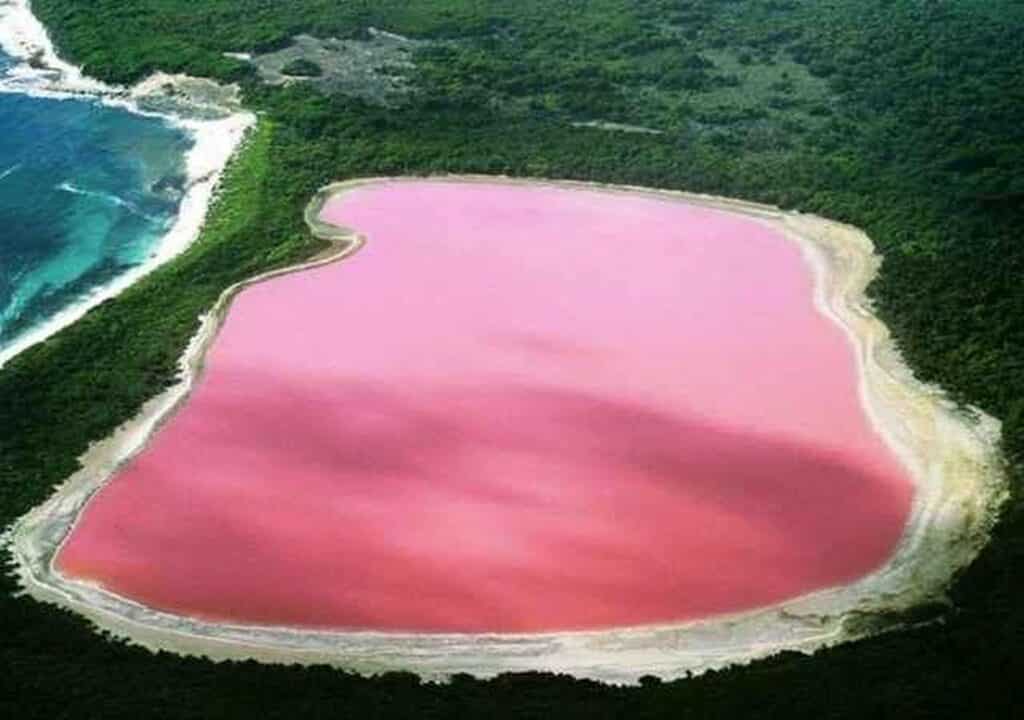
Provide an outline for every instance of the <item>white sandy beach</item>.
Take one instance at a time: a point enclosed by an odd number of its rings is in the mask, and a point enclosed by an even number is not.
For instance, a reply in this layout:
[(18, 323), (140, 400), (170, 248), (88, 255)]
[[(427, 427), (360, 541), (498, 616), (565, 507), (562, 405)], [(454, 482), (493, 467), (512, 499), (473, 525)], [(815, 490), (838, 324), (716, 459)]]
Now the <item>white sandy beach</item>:
[[(872, 314), (864, 290), (881, 265), (870, 240), (858, 229), (821, 218), (723, 198), (627, 187), (546, 181), (560, 186), (648, 194), (749, 216), (786, 235), (801, 248), (813, 274), (817, 308), (844, 329), (858, 360), (861, 400), (871, 422), (902, 461), (916, 487), (914, 509), (900, 545), (886, 566), (853, 584), (823, 590), (767, 608), (680, 624), (601, 631), (510, 635), (337, 632), (216, 624), (154, 611), (91, 585), (65, 578), (53, 569), (52, 560), (91, 495), (126, 461), (143, 448), (148, 438), (187, 398), (231, 300), (241, 287), (279, 273), (269, 274), (226, 290), (182, 358), (182, 381), (148, 403), (139, 414), (110, 437), (94, 444), (81, 459), (83, 469), (64, 483), (48, 501), (18, 520), (6, 538), (17, 562), (20, 584), (32, 597), (76, 610), (104, 630), (146, 647), (208, 657), (215, 660), (252, 658), (279, 663), (327, 663), (365, 673), (404, 668), (435, 679), (461, 671), (488, 677), (505, 671), (544, 670), (614, 682), (633, 682), (647, 673), (669, 678), (760, 658), (785, 649), (807, 652), (899, 626), (893, 615), (927, 601), (941, 601), (953, 575), (973, 559), (986, 540), (1005, 492), (998, 449), (999, 423), (978, 411), (958, 409), (937, 388), (919, 383), (903, 362), (885, 326)], [(334, 240), (334, 252), (281, 273), (344, 257), (358, 248), (360, 239), (343, 229), (333, 228), (316, 219), (326, 198), (377, 179), (338, 183), (319, 192), (305, 214), (313, 233)], [(459, 182), (535, 182), (500, 177), (440, 177)]]
[(180, 114), (144, 110), (140, 105), (166, 92), (166, 87), (187, 87), (196, 81), (183, 76), (155, 75), (132, 88), (111, 86), (85, 76), (80, 69), (59, 58), (43, 26), (32, 14), (28, 0), (8, 0), (0, 3), (0, 49), (12, 57), (23, 60), (38, 56), (44, 68), (32, 68), (26, 62), (16, 67), (8, 81), (0, 84), (0, 92), (14, 92), (53, 98), (86, 97), (140, 114), (161, 117), (192, 134), (193, 145), (185, 157), (186, 189), (175, 222), (146, 261), (90, 294), (85, 300), (62, 311), (0, 350), (0, 368), (13, 357), (76, 321), (98, 304), (118, 294), (161, 265), (186, 250), (198, 236), (225, 166), (255, 123), (255, 116), (232, 103), (219, 108), (203, 106), (204, 110), (218, 111), (213, 119), (199, 119)]

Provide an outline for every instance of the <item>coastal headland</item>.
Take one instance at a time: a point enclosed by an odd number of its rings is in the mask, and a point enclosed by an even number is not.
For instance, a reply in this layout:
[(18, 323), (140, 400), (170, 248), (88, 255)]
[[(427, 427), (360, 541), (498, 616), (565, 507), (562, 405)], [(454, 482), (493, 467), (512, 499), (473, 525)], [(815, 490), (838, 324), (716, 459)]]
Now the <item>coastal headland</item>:
[(120, 293), (157, 268), (183, 253), (198, 237), (226, 166), (256, 123), (255, 115), (242, 107), (238, 88), (188, 76), (156, 73), (130, 87), (110, 85), (88, 77), (78, 68), (58, 56), (44, 27), (35, 17), (27, 0), (13, 0), (0, 4), (0, 50), (21, 62), (0, 85), (0, 92), (22, 94), (46, 98), (92, 101), (137, 114), (161, 119), (185, 131), (193, 140), (184, 160), (185, 182), (177, 216), (146, 260), (120, 273), (73, 304), (60, 309), (47, 320), (32, 328), (0, 349), (0, 367), (20, 353), (81, 318), (91, 309)]

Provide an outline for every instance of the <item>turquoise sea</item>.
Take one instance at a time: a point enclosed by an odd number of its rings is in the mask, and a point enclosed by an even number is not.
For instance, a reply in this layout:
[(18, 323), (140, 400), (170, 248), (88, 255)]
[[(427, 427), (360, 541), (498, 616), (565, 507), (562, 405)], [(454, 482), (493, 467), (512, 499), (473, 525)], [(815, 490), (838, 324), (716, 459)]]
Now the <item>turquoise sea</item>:
[[(148, 260), (175, 219), (185, 186), (184, 155), (191, 146), (190, 135), (161, 118), (143, 116), (87, 98), (55, 99), (0, 91), (0, 356), (31, 333), (36, 333), (61, 312), (88, 299), (120, 275)], [(16, 61), (0, 52), (0, 85)]]

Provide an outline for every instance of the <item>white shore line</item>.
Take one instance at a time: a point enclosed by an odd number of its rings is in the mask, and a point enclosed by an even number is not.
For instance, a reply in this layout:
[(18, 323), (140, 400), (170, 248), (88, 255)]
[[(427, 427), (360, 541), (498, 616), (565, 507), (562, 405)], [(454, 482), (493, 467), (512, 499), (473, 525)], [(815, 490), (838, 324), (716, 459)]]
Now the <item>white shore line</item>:
[[(85, 76), (80, 69), (60, 59), (44, 27), (32, 13), (30, 0), (0, 0), (0, 50), (23, 63), (14, 69), (8, 83), (0, 87), (0, 91), (59, 99), (91, 99), (141, 115), (161, 118), (189, 133), (194, 143), (185, 156), (186, 186), (174, 224), (157, 242), (151, 255), (142, 263), (92, 291), (80, 301), (60, 311), (0, 349), (0, 369), (12, 358), (78, 320), (94, 307), (117, 295), (161, 265), (185, 251), (198, 237), (226, 165), (256, 122), (254, 114), (235, 108), (207, 106), (222, 111), (222, 117), (207, 120), (141, 109), (138, 102), (160, 95), (168, 84), (173, 87), (193, 82), (189, 77), (157, 74), (131, 88), (111, 86)], [(37, 57), (42, 68), (33, 68), (27, 62)]]
[[(872, 313), (864, 292), (881, 263), (866, 235), (855, 228), (815, 216), (781, 211), (776, 207), (688, 193), (562, 181), (537, 181), (485, 176), (448, 176), (429, 178), (374, 178), (333, 184), (319, 191), (305, 211), (313, 234), (335, 241), (335, 251), (294, 267), (262, 275), (225, 290), (181, 359), (182, 380), (154, 399), (110, 437), (96, 443), (79, 459), (83, 468), (59, 487), (51, 498), (18, 520), (4, 537), (14, 556), (19, 583), (30, 596), (80, 612), (102, 630), (147, 648), (223, 660), (255, 659), (271, 663), (327, 664), (364, 673), (402, 669), (436, 680), (461, 671), (487, 677), (509, 671), (541, 670), (628, 684), (649, 673), (668, 679), (759, 659), (786, 649), (805, 652), (900, 627), (899, 613), (926, 602), (942, 602), (953, 575), (971, 562), (986, 541), (1006, 493), (999, 444), (999, 422), (977, 410), (957, 408), (938, 388), (918, 382), (903, 362), (885, 326)], [(799, 245), (813, 273), (817, 308), (844, 329), (858, 357), (861, 401), (873, 425), (901, 459), (916, 487), (915, 504), (901, 543), (885, 566), (852, 584), (822, 590), (769, 607), (685, 623), (595, 631), (528, 634), (443, 634), (311, 630), (212, 623), (153, 610), (87, 583), (63, 577), (51, 562), (91, 496), (126, 462), (143, 449), (150, 435), (182, 406), (201, 373), (203, 359), (235, 295), (247, 285), (347, 256), (362, 243), (358, 236), (317, 220), (327, 199), (366, 184), (423, 180), (531, 184), (614, 193), (638, 193), (747, 216), (784, 234)]]

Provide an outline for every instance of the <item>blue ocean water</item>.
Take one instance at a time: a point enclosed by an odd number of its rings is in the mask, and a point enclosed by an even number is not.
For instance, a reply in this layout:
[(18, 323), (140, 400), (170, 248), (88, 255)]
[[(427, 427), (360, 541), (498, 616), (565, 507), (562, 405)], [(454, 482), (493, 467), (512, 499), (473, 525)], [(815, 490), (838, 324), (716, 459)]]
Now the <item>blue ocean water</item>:
[[(159, 118), (146, 117), (88, 99), (54, 99), (0, 91), (0, 353), (21, 337), (43, 326), (59, 312), (82, 301), (121, 274), (145, 261), (174, 221), (184, 188), (184, 153), (192, 146), (189, 134)], [(0, 52), (0, 81), (15, 63)]]

